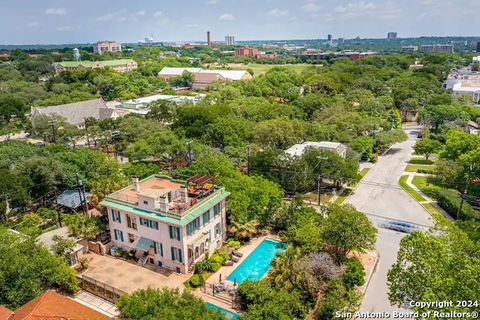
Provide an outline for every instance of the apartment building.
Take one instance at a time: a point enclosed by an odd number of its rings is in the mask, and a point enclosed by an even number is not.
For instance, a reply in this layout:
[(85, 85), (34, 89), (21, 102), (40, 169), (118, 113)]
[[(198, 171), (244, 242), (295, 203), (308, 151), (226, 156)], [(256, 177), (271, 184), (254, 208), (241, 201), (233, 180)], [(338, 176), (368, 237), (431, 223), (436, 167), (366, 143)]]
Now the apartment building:
[(237, 48), (236, 51), (235, 55), (238, 57), (252, 57), (256, 59), (260, 54), (259, 50), (256, 48)]
[(101, 203), (108, 211), (110, 232), (114, 245), (125, 250), (134, 250), (140, 265), (151, 264), (180, 273), (191, 271), (196, 263), (204, 259), (207, 253), (211, 254), (223, 245), (226, 238), (226, 200), (230, 194), (225, 189), (214, 184), (214, 178), (203, 176), (196, 176), (186, 181), (173, 179), (169, 177), (155, 175), (140, 181), (136, 178), (132, 185), (110, 195)]
[(108, 52), (114, 53), (121, 52), (122, 50), (121, 45), (119, 42), (113, 41), (101, 41), (94, 44), (94, 53), (97, 54), (101, 55)]
[(433, 45), (423, 45), (420, 47), (420, 51), (428, 53), (454, 53), (454, 45), (450, 45), (446, 44), (444, 45), (437, 44)]

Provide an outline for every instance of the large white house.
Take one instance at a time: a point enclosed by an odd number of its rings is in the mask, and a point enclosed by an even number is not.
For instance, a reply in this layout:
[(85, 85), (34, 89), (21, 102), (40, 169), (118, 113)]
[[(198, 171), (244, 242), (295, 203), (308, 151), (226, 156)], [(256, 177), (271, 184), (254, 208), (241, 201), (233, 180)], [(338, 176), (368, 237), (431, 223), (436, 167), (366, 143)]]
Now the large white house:
[(323, 142), (305, 142), (300, 144), (296, 144), (291, 147), (284, 152), (291, 157), (301, 157), (309, 149), (316, 149), (320, 150), (333, 152), (346, 159), (347, 151), (347, 147), (341, 143), (333, 142), (321, 141)]
[(114, 245), (125, 250), (134, 250), (140, 265), (150, 264), (169, 269), (178, 273), (186, 273), (193, 270), (194, 264), (204, 259), (207, 252), (211, 254), (224, 243), (226, 236), (226, 212), (225, 207), (226, 199), (231, 194), (223, 188), (215, 185), (213, 178), (204, 176), (196, 176), (186, 181), (174, 180), (170, 177), (154, 175), (141, 181), (136, 180), (133, 184), (119, 191), (109, 195), (101, 204), (106, 207), (108, 211), (110, 232)]

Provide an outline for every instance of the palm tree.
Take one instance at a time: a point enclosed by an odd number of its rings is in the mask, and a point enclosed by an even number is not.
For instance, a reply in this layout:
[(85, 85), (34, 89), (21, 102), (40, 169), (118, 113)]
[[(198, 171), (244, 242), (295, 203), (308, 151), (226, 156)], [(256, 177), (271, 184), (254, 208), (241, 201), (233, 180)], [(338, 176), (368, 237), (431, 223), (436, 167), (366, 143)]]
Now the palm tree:
[(269, 274), (269, 277), (273, 282), (276, 287), (282, 287), (289, 291), (293, 289), (300, 281), (301, 275), (296, 271), (294, 266), (297, 261), (301, 258), (301, 253), (300, 249), (292, 246), (287, 248), (285, 252), (278, 254), (278, 256), (272, 263), (272, 268)]
[(254, 236), (258, 234), (258, 232), (259, 222), (255, 220), (252, 220), (246, 223), (242, 223), (234, 221), (232, 221), (229, 231), (237, 240), (245, 241), (248, 240)]

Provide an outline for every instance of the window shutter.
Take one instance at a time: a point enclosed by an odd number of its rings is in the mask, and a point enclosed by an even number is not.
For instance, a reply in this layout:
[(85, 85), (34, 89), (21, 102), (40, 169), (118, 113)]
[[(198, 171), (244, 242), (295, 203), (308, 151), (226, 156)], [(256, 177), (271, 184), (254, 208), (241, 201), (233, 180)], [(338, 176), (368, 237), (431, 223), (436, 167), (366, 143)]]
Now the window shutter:
[(182, 263), (183, 263), (183, 259), (182, 250), (180, 249), (178, 249), (179, 258), (179, 262)]
[(118, 222), (121, 223), (121, 214), (118, 210), (117, 212), (118, 216)]
[(159, 230), (159, 223), (157, 222), (155, 222), (155, 229), (158, 230)]
[(169, 231), (170, 239), (173, 239), (173, 227), (171, 226), (169, 226)]
[(158, 243), (157, 245), (157, 242), (154, 241), (153, 244), (154, 249), (154, 253), (155, 255), (158, 254), (157, 247)]
[(114, 230), (114, 234), (115, 240), (118, 240), (117, 230), (115, 228)]
[(172, 261), (175, 261), (175, 251), (173, 247), (171, 247), (171, 251)]
[(115, 212), (113, 209), (111, 210), (112, 220), (113, 222), (116, 221), (115, 216)]
[(160, 243), (160, 254), (163, 258), (163, 245), (164, 244)]
[(121, 242), (125, 242), (124, 241), (123, 231), (120, 231)]
[(181, 241), (180, 240), (181, 236), (181, 232), (179, 227), (175, 228), (177, 229), (177, 240)]

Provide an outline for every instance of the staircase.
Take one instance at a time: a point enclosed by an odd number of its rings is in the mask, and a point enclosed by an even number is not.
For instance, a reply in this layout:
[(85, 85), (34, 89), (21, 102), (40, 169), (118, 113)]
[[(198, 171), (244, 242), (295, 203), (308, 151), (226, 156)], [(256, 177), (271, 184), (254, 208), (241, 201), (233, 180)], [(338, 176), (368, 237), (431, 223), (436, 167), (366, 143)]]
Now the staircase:
[(138, 261), (138, 265), (144, 267), (148, 260), (149, 259), (145, 256), (141, 256), (143, 257), (140, 257)]

